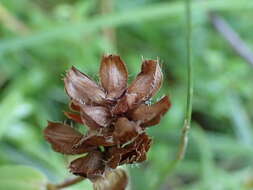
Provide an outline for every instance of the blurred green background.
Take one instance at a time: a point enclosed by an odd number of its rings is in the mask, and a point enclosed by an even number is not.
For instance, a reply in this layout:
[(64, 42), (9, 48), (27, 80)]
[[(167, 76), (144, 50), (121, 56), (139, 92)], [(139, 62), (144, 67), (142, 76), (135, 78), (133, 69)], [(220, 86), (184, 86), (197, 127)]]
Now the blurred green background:
[[(253, 0), (194, 0), (192, 5), (193, 33), (194, 86), (193, 123), (189, 138), (189, 145), (185, 159), (174, 170), (169, 169), (171, 162), (175, 159), (184, 118), (186, 101), (186, 24), (184, 6), (184, 1), (170, 0), (138, 0), (132, 1), (115, 0), (0, 0), (0, 171), (0, 190), (43, 190), (46, 183), (58, 183), (71, 176), (68, 172), (67, 165), (71, 158), (55, 153), (45, 141), (42, 132), (48, 121), (66, 121), (63, 111), (68, 109), (68, 99), (65, 92), (62, 79), (67, 69), (73, 65), (97, 80), (101, 56), (105, 53), (118, 53), (127, 64), (131, 81), (140, 70), (142, 56), (146, 59), (160, 59), (164, 74), (164, 85), (154, 100), (168, 93), (172, 101), (172, 107), (159, 125), (149, 129), (148, 133), (155, 139), (148, 156), (148, 160), (142, 164), (126, 167), (131, 179), (130, 190), (248, 190), (253, 189), (253, 66), (237, 54), (222, 36), (213, 26), (208, 16), (208, 11), (214, 11), (225, 19), (228, 24), (237, 32), (253, 51)], [(88, 180), (67, 189), (72, 190), (88, 190), (93, 188)]]

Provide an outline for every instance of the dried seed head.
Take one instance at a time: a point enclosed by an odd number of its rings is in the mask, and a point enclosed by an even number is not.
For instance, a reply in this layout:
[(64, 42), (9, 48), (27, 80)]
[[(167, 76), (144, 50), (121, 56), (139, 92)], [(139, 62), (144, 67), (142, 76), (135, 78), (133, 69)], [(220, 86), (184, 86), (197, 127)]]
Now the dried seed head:
[(166, 96), (156, 103), (152, 105), (146, 105), (145, 102), (155, 95), (162, 83), (163, 77), (161, 69), (157, 60), (143, 60), (141, 71), (133, 82), (127, 88), (127, 79), (128, 75), (126, 67), (124, 63), (119, 56), (111, 55), (102, 57), (100, 72), (101, 86), (86, 75), (74, 67), (68, 71), (64, 80), (66, 92), (70, 98), (70, 108), (71, 112), (65, 112), (65, 115), (70, 119), (76, 122), (88, 126), (88, 133), (82, 134), (71, 127), (65, 124), (49, 122), (47, 127), (44, 132), (45, 138), (52, 146), (54, 150), (63, 154), (80, 154), (87, 153), (87, 155), (79, 158), (71, 162), (70, 166), (70, 170), (73, 174), (86, 177), (93, 181), (95, 189), (102, 190), (116, 190), (125, 189), (128, 180), (124, 170), (114, 170), (119, 166), (125, 164), (130, 164), (142, 162), (147, 159), (147, 153), (150, 147), (152, 140), (145, 132), (146, 127), (158, 124), (162, 116), (167, 112), (170, 107), (170, 102), (168, 97)]

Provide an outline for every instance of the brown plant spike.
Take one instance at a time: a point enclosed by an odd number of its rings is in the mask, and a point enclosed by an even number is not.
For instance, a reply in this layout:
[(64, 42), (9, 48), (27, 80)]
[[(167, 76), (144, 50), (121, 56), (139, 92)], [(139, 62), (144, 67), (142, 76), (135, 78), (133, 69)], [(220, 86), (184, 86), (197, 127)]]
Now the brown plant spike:
[[(159, 63), (155, 60), (143, 60), (141, 71), (133, 82), (127, 86), (128, 74), (125, 64), (119, 56), (114, 55), (103, 56), (101, 63), (100, 72), (101, 85), (97, 83), (74, 67), (69, 70), (64, 79), (65, 89), (70, 99), (70, 111), (64, 113), (67, 117), (77, 123), (80, 123), (88, 127), (88, 133), (82, 134), (67, 124), (50, 122), (44, 132), (45, 137), (55, 151), (67, 155), (88, 153), (87, 155), (72, 161), (69, 167), (73, 174), (87, 178), (94, 182), (111, 175), (107, 172), (113, 172), (119, 165), (143, 162), (147, 159), (146, 155), (150, 147), (152, 140), (144, 131), (149, 127), (158, 124), (163, 116), (171, 106), (169, 98), (166, 96), (156, 103), (152, 105), (145, 104), (149, 99), (156, 94), (161, 86), (163, 78), (162, 72)], [(120, 171), (120, 175), (116, 171), (115, 175), (126, 177)]]

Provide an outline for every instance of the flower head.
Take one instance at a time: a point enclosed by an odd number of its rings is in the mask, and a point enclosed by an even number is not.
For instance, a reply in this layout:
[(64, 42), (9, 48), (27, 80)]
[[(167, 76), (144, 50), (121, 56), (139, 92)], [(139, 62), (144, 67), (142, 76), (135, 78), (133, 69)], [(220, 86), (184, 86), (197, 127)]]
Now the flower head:
[(128, 74), (126, 66), (119, 56), (112, 55), (102, 57), (100, 72), (100, 76), (101, 84), (98, 84), (86, 75), (74, 67), (68, 71), (64, 80), (66, 92), (70, 98), (70, 106), (71, 112), (64, 112), (69, 119), (87, 126), (89, 131), (84, 135), (67, 124), (50, 122), (44, 132), (45, 138), (52, 146), (54, 150), (63, 154), (80, 154), (87, 153), (87, 155), (79, 158), (71, 162), (69, 168), (73, 174), (86, 177), (92, 180), (105, 174), (108, 170), (117, 168), (119, 165), (136, 163), (145, 161), (147, 159), (146, 155), (150, 147), (152, 140), (145, 132), (145, 128), (158, 124), (162, 116), (167, 112), (170, 107), (170, 102), (168, 97), (166, 96), (156, 103), (152, 105), (145, 104), (152, 96), (154, 96), (161, 86), (163, 78), (162, 72), (159, 63), (155, 60), (143, 60), (141, 71), (133, 82), (128, 86), (127, 82), (128, 78)]

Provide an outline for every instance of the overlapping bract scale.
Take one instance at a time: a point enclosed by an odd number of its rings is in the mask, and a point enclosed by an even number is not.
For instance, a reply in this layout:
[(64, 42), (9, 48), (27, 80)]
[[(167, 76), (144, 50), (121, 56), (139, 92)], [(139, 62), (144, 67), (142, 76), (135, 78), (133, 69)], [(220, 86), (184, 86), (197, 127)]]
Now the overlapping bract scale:
[(119, 56), (114, 55), (110, 55), (108, 56), (103, 56), (102, 63), (101, 61), (100, 73), (101, 83), (103, 87), (107, 93), (106, 98), (114, 100), (121, 96), (126, 89), (127, 86), (128, 74), (126, 67), (124, 63)]
[(77, 148), (73, 147), (79, 142), (80, 142), (84, 135), (83, 135), (68, 125), (60, 123), (58, 123), (48, 122), (48, 125), (44, 132), (46, 140), (50, 143), (55, 151), (58, 152), (65, 154), (80, 154), (88, 152), (91, 150), (95, 149), (96, 147), (83, 144), (84, 145)]
[(86, 75), (74, 67), (72, 67), (67, 73), (67, 74), (64, 80), (66, 92), (73, 101), (79, 104), (84, 104), (93, 103), (102, 104), (105, 100), (105, 93), (102, 88)]
[(163, 77), (162, 72), (160, 66), (157, 62), (156, 60), (145, 60), (142, 65), (142, 67), (141, 71), (136, 78), (128, 88), (124, 96), (122, 97), (114, 108), (113, 111), (114, 114), (120, 114), (125, 113), (130, 110), (137, 107), (142, 103), (154, 96), (159, 89), (162, 83)]

